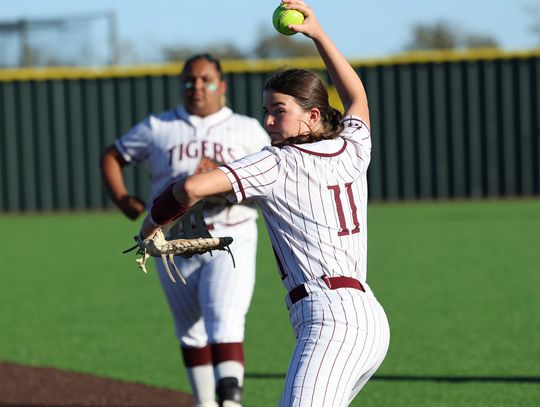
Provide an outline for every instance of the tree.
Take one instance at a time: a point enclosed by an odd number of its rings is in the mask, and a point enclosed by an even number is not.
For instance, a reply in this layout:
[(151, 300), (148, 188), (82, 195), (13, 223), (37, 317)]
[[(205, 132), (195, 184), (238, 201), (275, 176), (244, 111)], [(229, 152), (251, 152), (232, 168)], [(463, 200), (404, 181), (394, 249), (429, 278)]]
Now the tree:
[(468, 33), (451, 23), (442, 20), (432, 24), (418, 24), (412, 28), (412, 39), (406, 47), (409, 50), (439, 50), (461, 48), (484, 48), (488, 47), (493, 48), (499, 47), (497, 41), (492, 37), (486, 34)]
[(272, 30), (268, 30), (266, 26), (261, 25), (258, 30), (258, 36), (255, 46), (251, 51), (243, 52), (234, 44), (230, 43), (220, 43), (205, 47), (196, 47), (198, 48), (179, 46), (164, 46), (161, 50), (164, 61), (181, 61), (185, 60), (194, 54), (204, 51), (210, 53), (216, 57), (222, 59), (251, 58), (278, 58), (301, 57), (315, 57), (319, 55), (312, 43), (300, 36), (286, 36), (278, 33)]
[(432, 50), (451, 49), (456, 47), (458, 40), (456, 34), (455, 28), (449, 25), (449, 23), (443, 21), (439, 21), (432, 25), (426, 24), (419, 24), (413, 27), (412, 34), (412, 39), (407, 48), (410, 50)]
[(478, 34), (468, 34), (464, 39), (464, 46), (467, 48), (498, 48), (498, 42), (492, 37), (488, 35)]
[(540, 44), (540, 3), (538, 4), (528, 4), (524, 6), (524, 11), (532, 20), (532, 21), (529, 27), (531, 31), (538, 39), (538, 44)]

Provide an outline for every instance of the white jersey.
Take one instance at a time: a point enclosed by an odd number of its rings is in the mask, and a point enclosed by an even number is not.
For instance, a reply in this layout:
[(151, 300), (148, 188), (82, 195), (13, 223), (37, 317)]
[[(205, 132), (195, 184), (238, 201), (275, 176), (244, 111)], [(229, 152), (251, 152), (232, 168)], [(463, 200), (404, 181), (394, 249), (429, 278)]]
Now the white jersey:
[(267, 146), (263, 151), (219, 168), (226, 173), (232, 184), (235, 197), (239, 203), (251, 197), (261, 207), (276, 256), (282, 279), (288, 290), (324, 275), (331, 277), (344, 276), (356, 278), (365, 284), (367, 263), (367, 171), (370, 160), (371, 148), (370, 129), (359, 117), (348, 116), (343, 119), (345, 127), (339, 138), (306, 144), (285, 146), (281, 148)]
[[(158, 194), (172, 182), (181, 180), (194, 173), (202, 157), (206, 157), (219, 162), (226, 163), (236, 160), (246, 155), (260, 151), (265, 146), (269, 144), (269, 136), (256, 119), (234, 113), (230, 108), (226, 107), (211, 115), (203, 118), (189, 114), (182, 105), (174, 109), (150, 116), (135, 126), (126, 134), (115, 141), (116, 148), (127, 162), (137, 164), (146, 162), (149, 171), (151, 191), (149, 205)], [(247, 220), (254, 219), (258, 216), (256, 210), (250, 207), (234, 205), (229, 207), (214, 207), (204, 211), (206, 222), (210, 224), (232, 225)]]

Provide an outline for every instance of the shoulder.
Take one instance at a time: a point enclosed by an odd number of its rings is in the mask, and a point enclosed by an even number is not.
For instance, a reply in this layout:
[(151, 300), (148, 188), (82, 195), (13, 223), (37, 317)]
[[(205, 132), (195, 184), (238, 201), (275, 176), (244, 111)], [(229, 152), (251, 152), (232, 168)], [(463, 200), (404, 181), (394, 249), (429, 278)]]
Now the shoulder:
[(281, 147), (277, 147), (270, 145), (263, 147), (262, 151), (263, 151), (267, 154), (282, 158), (288, 153), (290, 154), (289, 146)]
[(245, 161), (243, 162), (251, 161), (251, 162), (270, 159), (270, 160), (278, 162), (286, 158), (286, 154), (279, 148), (267, 145), (261, 148), (261, 150), (245, 156), (236, 161)]
[(361, 118), (361, 117), (353, 115), (348, 115), (343, 117), (341, 121), (344, 126), (345, 129), (350, 128), (355, 129), (359, 129), (363, 128), (367, 130), (368, 131), (370, 131), (369, 127), (366, 123), (366, 121)]
[(241, 166), (252, 165), (256, 163), (265, 161), (268, 162), (278, 163), (285, 159), (286, 159), (286, 154), (283, 153), (280, 148), (269, 146), (262, 146), (261, 150), (245, 156), (239, 159), (232, 163), (228, 163), (227, 165), (231, 165), (237, 163)]
[(225, 164), (222, 166), (225, 172), (231, 172), (241, 174), (241, 177), (251, 178), (256, 174), (258, 176), (262, 174), (266, 174), (266, 176), (271, 176), (270, 173), (279, 173), (281, 166), (279, 165), (282, 160), (282, 158), (276, 149), (266, 147), (258, 152), (246, 156), (230, 163)]
[(361, 117), (352, 115), (348, 115), (343, 117), (342, 121), (341, 121), (344, 127), (341, 135), (346, 138), (358, 136), (360, 133), (364, 137), (369, 137), (371, 132), (369, 127), (366, 123)]
[(181, 116), (177, 110), (178, 109), (172, 109), (153, 114), (150, 114), (147, 119), (150, 124), (157, 124), (170, 122), (175, 121), (182, 120)]
[[(172, 131), (176, 132), (180, 130), (185, 127), (189, 127), (189, 122), (182, 116), (181, 112), (177, 109), (171, 109), (169, 110), (149, 115), (143, 122), (145, 127), (147, 127), (149, 132), (156, 133), (168, 132)], [(180, 125), (182, 127), (177, 127)]]

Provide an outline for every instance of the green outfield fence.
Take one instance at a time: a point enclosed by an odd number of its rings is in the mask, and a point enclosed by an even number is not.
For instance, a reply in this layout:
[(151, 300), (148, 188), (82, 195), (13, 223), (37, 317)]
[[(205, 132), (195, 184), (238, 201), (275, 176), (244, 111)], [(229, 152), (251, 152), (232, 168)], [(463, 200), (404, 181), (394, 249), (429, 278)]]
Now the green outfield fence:
[[(372, 161), (369, 172), (371, 200), (421, 200), (540, 196), (540, 51), (510, 53), (494, 50), (478, 50), (471, 52), (417, 53), (376, 60), (352, 61), (365, 82), (370, 102), (373, 142)], [(65, 68), (0, 70), (0, 212), (100, 209), (111, 207), (100, 181), (98, 162), (102, 149), (149, 113), (162, 111), (176, 105), (180, 100), (178, 75), (183, 63), (154, 66), (96, 69)], [(223, 65), (229, 84), (228, 99), (232, 109), (261, 119), (261, 89), (268, 74), (279, 67), (292, 66), (314, 69), (329, 81), (319, 58), (263, 61), (224, 61)], [(128, 188), (144, 197), (148, 190), (144, 168), (127, 170)]]

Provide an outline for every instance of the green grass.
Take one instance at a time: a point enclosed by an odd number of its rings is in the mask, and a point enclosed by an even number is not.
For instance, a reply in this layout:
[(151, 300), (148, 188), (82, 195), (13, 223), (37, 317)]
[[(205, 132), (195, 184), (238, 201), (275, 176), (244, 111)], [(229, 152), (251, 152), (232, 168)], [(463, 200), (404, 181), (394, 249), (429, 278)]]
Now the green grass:
[[(390, 350), (381, 368), (354, 402), (352, 406), (531, 406), (540, 404), (540, 249), (540, 200), (519, 201), (395, 204), (376, 204), (369, 207), (369, 281), (387, 312), (392, 330)], [(139, 225), (124, 219), (117, 213), (0, 216), (1, 265), (0, 280), (0, 359), (41, 366), (50, 366), (163, 387), (189, 391), (173, 333), (171, 319), (152, 266), (147, 276), (136, 267), (134, 254), (122, 255), (121, 251), (130, 245)], [(276, 406), (294, 341), (283, 300), (285, 293), (275, 269), (266, 231), (261, 232), (256, 290), (248, 317), (246, 337), (246, 405), (250, 407)]]

